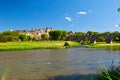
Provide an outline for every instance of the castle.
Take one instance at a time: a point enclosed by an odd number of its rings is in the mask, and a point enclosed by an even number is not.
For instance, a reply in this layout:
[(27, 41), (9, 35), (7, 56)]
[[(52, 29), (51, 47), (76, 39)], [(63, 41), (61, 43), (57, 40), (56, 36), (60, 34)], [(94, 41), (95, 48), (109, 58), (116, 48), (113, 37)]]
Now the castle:
[(25, 34), (35, 38), (37, 39), (41, 39), (41, 35), (44, 34), (48, 34), (49, 36), (49, 32), (52, 31), (52, 28), (51, 28), (45, 27), (47, 28), (44, 28), (40, 29), (42, 28), (36, 29), (32, 28), (32, 30), (14, 30), (20, 32), (21, 34)]

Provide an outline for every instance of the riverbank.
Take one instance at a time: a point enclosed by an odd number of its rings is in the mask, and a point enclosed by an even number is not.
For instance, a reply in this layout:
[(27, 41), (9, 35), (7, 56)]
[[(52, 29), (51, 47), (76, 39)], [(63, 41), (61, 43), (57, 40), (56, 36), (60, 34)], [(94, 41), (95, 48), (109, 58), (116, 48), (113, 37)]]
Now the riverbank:
[(90, 48), (98, 48), (107, 49), (120, 50), (120, 43), (115, 43), (115, 42), (111, 44), (102, 43), (92, 44), (91, 44), (85, 47)]
[[(57, 49), (64, 48), (64, 45), (65, 41), (30, 41), (32, 42), (29, 41), (27, 42), (10, 42), (0, 43), (0, 49), (1, 51), (14, 50), (28, 50), (41, 49)], [(68, 42), (70, 45), (70, 47), (76, 46), (80, 46), (80, 43), (74, 42)]]

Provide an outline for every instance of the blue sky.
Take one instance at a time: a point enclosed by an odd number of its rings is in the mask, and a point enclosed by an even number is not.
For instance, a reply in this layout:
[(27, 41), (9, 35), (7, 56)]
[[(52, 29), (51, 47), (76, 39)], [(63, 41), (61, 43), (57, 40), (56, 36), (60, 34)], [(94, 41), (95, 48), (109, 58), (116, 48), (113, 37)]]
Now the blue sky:
[(120, 31), (120, 27), (118, 27), (118, 24), (120, 24), (120, 12), (117, 12), (117, 8), (120, 7), (120, 0), (0, 0), (0, 31), (9, 30), (9, 29), (18, 30), (28, 29), (35, 28), (40, 28), (51, 27), (54, 29), (60, 29), (70, 31), (80, 31), (85, 32), (89, 30), (101, 32), (108, 31), (112, 31), (110, 32), (116, 31)]

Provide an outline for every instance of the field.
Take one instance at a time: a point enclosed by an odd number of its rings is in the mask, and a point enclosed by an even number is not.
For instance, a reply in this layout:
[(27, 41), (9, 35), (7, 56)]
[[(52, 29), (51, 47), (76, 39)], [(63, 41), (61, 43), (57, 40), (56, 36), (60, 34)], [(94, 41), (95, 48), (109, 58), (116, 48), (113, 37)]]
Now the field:
[(118, 42), (114, 42), (111, 44), (107, 44), (104, 42), (98, 42), (95, 44), (91, 44), (86, 47), (89, 48), (100, 48), (107, 49), (120, 50), (120, 43)]
[[(27, 50), (40, 49), (55, 49), (64, 48), (64, 45), (65, 41), (34, 41), (28, 42), (30, 41), (26, 42), (10, 42), (0, 43), (0, 50), (5, 50), (3, 51), (12, 50)], [(79, 46), (80, 44), (76, 42), (69, 42), (70, 46), (70, 47), (75, 46)]]

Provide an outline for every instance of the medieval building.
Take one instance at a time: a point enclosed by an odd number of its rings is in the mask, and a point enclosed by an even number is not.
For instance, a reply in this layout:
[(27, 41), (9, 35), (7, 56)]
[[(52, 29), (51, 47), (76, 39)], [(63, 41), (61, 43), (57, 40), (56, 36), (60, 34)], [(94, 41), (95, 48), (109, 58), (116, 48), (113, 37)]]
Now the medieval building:
[(52, 28), (46, 28), (40, 29), (42, 28), (36, 29), (33, 28), (32, 30), (15, 30), (17, 31), (21, 33), (21, 34), (25, 34), (35, 38), (37, 39), (41, 39), (41, 35), (44, 34), (48, 34), (49, 36), (49, 32), (52, 31)]

